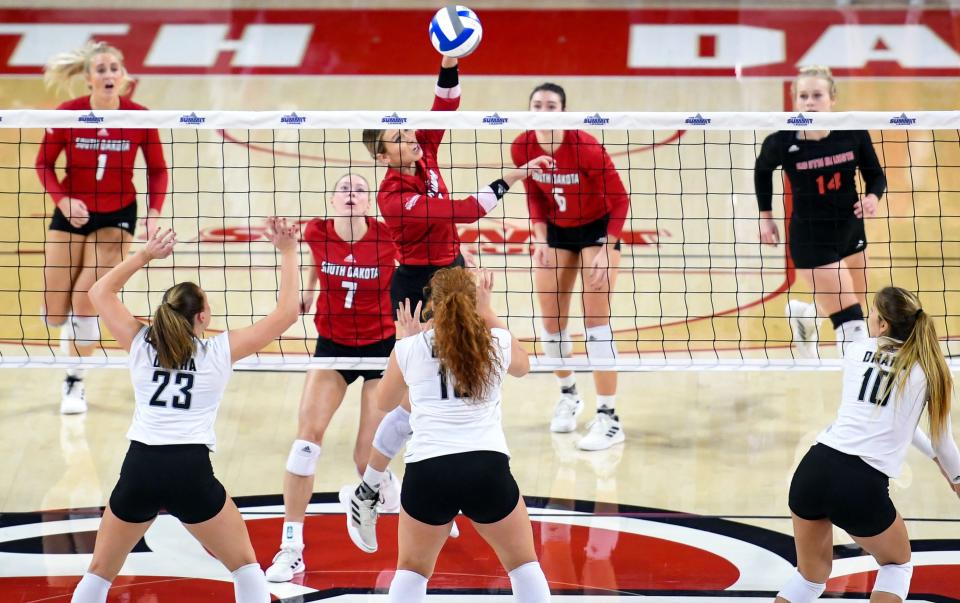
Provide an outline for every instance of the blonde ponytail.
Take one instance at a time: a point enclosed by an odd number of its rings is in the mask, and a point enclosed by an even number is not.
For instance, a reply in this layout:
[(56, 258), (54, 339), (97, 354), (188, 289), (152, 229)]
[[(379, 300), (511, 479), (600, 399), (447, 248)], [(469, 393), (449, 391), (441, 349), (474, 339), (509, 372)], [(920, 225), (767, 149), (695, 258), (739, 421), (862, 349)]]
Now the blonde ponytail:
[[(48, 89), (52, 89), (59, 93), (64, 92), (72, 95), (72, 82), (76, 76), (89, 72), (91, 59), (98, 54), (107, 53), (113, 54), (123, 65), (124, 59), (122, 52), (115, 47), (105, 42), (89, 41), (82, 47), (75, 50), (57, 54), (48, 61), (44, 68), (44, 83)], [(125, 78), (120, 91), (121, 96), (129, 90), (129, 81)], [(126, 70), (124, 66), (124, 75), (126, 75)]]
[(902, 392), (913, 366), (918, 364), (926, 377), (926, 397), (930, 437), (936, 443), (944, 432), (950, 411), (953, 385), (953, 380), (940, 346), (933, 320), (921, 307), (919, 300), (913, 293), (897, 287), (887, 287), (876, 293), (875, 306), (881, 318), (889, 324), (888, 337), (883, 343), (885, 349), (898, 349), (886, 387), (890, 390), (896, 385)]

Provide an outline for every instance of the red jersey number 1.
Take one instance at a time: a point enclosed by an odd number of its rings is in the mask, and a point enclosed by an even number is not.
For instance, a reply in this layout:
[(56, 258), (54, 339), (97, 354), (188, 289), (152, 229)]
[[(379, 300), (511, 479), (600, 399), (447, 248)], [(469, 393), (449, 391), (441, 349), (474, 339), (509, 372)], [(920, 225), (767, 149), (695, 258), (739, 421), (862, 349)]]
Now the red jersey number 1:
[(840, 172), (835, 172), (826, 183), (823, 175), (818, 176), (816, 180), (818, 185), (819, 194), (826, 195), (828, 190), (831, 191), (839, 190), (841, 183), (841, 176)]

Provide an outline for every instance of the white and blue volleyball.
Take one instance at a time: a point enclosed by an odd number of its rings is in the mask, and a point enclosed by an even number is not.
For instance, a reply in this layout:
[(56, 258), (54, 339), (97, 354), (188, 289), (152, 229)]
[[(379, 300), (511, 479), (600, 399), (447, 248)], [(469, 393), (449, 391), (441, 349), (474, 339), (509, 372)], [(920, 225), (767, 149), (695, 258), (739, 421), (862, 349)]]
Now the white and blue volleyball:
[(482, 37), (482, 26), (476, 14), (467, 7), (459, 5), (451, 5), (438, 11), (430, 22), (429, 33), (432, 44), (442, 55), (453, 58), (462, 58), (474, 52), (479, 45)]

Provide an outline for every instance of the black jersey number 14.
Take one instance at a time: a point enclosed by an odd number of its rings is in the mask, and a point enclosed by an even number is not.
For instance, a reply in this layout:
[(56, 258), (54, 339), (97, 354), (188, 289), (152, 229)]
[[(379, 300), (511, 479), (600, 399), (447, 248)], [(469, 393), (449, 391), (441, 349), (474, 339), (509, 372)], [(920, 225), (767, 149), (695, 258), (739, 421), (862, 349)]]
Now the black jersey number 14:
[(820, 196), (821, 195), (826, 195), (828, 191), (834, 191), (839, 190), (841, 183), (841, 173), (838, 171), (833, 174), (827, 181), (823, 175), (818, 176), (816, 180)]
[[(189, 409), (191, 404), (191, 390), (194, 383), (194, 373), (178, 372), (174, 379), (174, 385), (179, 387), (179, 394), (175, 394), (170, 397), (169, 402), (173, 408), (182, 409)], [(150, 406), (156, 406), (167, 407), (167, 401), (159, 398), (170, 383), (172, 374), (170, 372), (161, 370), (154, 371), (152, 382), (160, 383), (150, 401)]]

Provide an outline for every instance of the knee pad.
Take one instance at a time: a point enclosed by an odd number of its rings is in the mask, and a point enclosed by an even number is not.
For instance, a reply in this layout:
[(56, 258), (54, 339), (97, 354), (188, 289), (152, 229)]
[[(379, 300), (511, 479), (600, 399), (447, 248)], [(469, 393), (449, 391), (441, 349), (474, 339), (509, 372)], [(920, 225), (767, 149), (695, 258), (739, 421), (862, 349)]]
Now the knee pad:
[(373, 447), (382, 454), (391, 459), (396, 456), (409, 439), (412, 434), (409, 420), (411, 415), (402, 406), (398, 406), (384, 417), (377, 429), (373, 439)]
[(539, 562), (533, 561), (517, 567), (508, 573), (510, 579), (515, 600), (519, 603), (546, 603), (550, 601), (551, 595), (548, 584)]
[(890, 593), (898, 596), (901, 600), (905, 600), (908, 594), (913, 570), (912, 562), (908, 562), (904, 564), (889, 564), (880, 566), (877, 575), (873, 591)]
[(813, 603), (822, 595), (825, 590), (826, 584), (820, 584), (807, 581), (796, 569), (793, 575), (787, 583), (777, 595), (791, 603)]
[(73, 316), (71, 322), (73, 323), (74, 339), (78, 345), (90, 345), (99, 342), (101, 335), (98, 318), (95, 316)]
[(270, 594), (265, 575), (261, 567), (256, 562), (243, 566), (232, 572), (235, 592), (235, 599), (236, 603), (261, 603), (270, 601)]
[(545, 356), (549, 358), (565, 358), (570, 357), (572, 353), (573, 345), (566, 330), (556, 333), (551, 333), (544, 331), (541, 334), (541, 343), (543, 350)]
[(617, 354), (611, 326), (608, 324), (602, 326), (587, 328), (585, 333), (586, 337), (586, 349), (589, 361), (602, 360), (616, 360)]
[(314, 475), (317, 462), (321, 452), (321, 446), (309, 441), (297, 439), (293, 443), (286, 464), (286, 470), (291, 474), (303, 477), (310, 477)]

